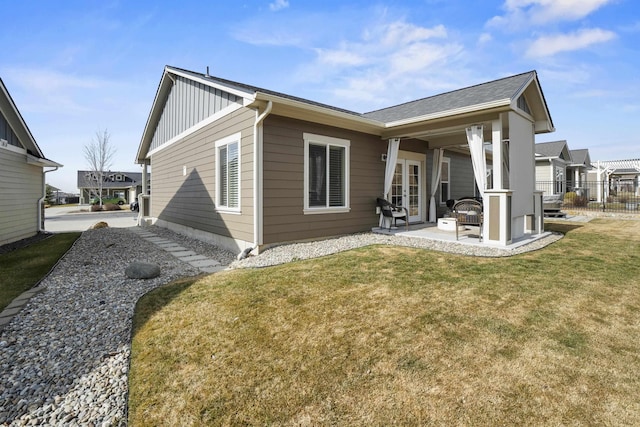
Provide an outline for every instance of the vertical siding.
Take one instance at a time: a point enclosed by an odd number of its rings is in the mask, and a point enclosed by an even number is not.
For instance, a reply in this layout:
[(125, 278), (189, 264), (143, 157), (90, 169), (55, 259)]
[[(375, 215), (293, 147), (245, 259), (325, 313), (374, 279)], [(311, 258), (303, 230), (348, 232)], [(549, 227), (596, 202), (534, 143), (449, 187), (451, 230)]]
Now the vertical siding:
[(38, 200), (42, 195), (42, 168), (26, 164), (25, 154), (14, 153), (5, 149), (0, 149), (0, 191), (0, 241), (0, 245), (15, 241), (35, 235), (38, 230)]
[[(264, 124), (264, 244), (319, 238), (366, 231), (377, 224), (378, 216), (375, 212), (376, 205), (375, 200), (380, 195), (383, 185), (385, 163), (381, 161), (381, 154), (386, 153), (387, 143), (377, 136), (271, 115), (266, 118)], [(307, 215), (303, 214), (304, 202), (304, 132), (350, 140), (350, 213), (319, 214)]]
[[(151, 215), (165, 221), (224, 236), (246, 241), (253, 242), (253, 127), (255, 113), (252, 109), (242, 108), (186, 137), (182, 140), (152, 155), (151, 160)], [(241, 131), (241, 214), (218, 213), (215, 207), (215, 141)], [(186, 176), (183, 175), (183, 169), (186, 165)]]
[(162, 114), (155, 130), (151, 145), (150, 150), (157, 148), (174, 137), (212, 115), (233, 104), (241, 103), (241, 98), (234, 95), (176, 75), (174, 84), (166, 100)]
[(11, 127), (2, 113), (0, 111), (0, 139), (5, 139), (8, 143), (10, 145), (23, 148), (17, 137)]

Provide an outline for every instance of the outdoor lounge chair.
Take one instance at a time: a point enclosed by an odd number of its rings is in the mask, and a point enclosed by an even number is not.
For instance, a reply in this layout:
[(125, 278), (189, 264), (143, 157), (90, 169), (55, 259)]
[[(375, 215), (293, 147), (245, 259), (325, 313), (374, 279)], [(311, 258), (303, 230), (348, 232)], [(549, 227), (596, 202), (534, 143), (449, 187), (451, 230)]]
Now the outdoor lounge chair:
[(392, 225), (397, 226), (397, 218), (404, 219), (406, 228), (408, 231), (409, 219), (408, 221), (409, 216), (407, 208), (396, 205), (382, 198), (377, 198), (377, 206), (380, 207), (382, 213), (384, 217), (389, 218), (389, 231)]
[(482, 203), (474, 199), (459, 199), (453, 206), (453, 214), (456, 221), (456, 241), (459, 238), (458, 225), (470, 225), (479, 227), (479, 241), (482, 241), (483, 223), (483, 207)]

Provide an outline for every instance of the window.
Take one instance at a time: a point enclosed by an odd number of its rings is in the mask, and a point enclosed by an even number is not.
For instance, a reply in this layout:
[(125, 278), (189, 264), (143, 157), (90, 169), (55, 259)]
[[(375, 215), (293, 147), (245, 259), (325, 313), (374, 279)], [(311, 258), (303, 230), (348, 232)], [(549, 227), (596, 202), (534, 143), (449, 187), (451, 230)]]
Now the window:
[(304, 186), (305, 190), (304, 213), (309, 213), (349, 212), (349, 157), (350, 141), (336, 138), (305, 133), (304, 138), (305, 159), (304, 164)]
[(440, 204), (445, 204), (448, 199), (450, 199), (450, 158), (443, 158), (442, 161), (441, 175), (440, 186)]
[(555, 184), (554, 193), (556, 194), (560, 194), (564, 193), (564, 169), (560, 167), (556, 167), (555, 170)]
[(241, 134), (237, 133), (216, 142), (216, 174), (217, 178), (216, 193), (216, 204), (218, 209), (234, 211), (240, 211), (240, 144)]
[(525, 95), (521, 95), (517, 100), (517, 107), (528, 114), (531, 115), (531, 112), (525, 97), (523, 96)]

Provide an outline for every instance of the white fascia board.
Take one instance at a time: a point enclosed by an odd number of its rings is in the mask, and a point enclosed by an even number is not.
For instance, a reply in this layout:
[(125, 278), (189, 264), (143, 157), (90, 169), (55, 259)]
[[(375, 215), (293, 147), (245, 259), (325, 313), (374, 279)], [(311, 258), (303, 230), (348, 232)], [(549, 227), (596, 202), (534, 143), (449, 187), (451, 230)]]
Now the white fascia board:
[(33, 165), (44, 167), (63, 167), (63, 165), (51, 160), (44, 158), (39, 158), (29, 154), (27, 154), (27, 163)]
[(392, 122), (385, 123), (385, 128), (390, 128), (400, 126), (413, 124), (421, 122), (444, 118), (476, 112), (480, 112), (486, 110), (503, 107), (511, 107), (511, 99), (508, 98), (475, 105), (449, 110), (439, 112), (431, 114), (404, 119)]
[(229, 85), (225, 84), (221, 82), (208, 80), (207, 79), (192, 75), (170, 67), (167, 67), (167, 72), (171, 73), (202, 84), (222, 90), (230, 93), (237, 96), (253, 101), (254, 97), (254, 92)]
[(297, 100), (261, 92), (257, 92), (256, 95), (255, 100), (260, 101), (271, 101), (275, 104), (287, 105), (301, 109), (339, 118), (345, 119), (360, 123), (382, 131), (384, 124), (381, 122), (345, 112), (325, 107), (304, 102)]

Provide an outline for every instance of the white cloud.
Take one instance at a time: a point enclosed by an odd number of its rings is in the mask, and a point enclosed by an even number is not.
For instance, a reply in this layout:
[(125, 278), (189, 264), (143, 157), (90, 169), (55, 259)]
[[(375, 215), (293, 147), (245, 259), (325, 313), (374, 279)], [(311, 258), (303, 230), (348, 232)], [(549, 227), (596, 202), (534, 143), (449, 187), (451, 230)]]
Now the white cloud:
[(544, 25), (553, 22), (572, 21), (576, 21), (584, 18), (600, 8), (614, 1), (615, 0), (506, 0), (502, 8), (507, 12), (503, 15), (494, 16), (487, 22), (487, 26), (515, 30), (528, 27), (532, 25)]
[(312, 83), (333, 80), (329, 90), (335, 105), (348, 105), (347, 109), (364, 106), (369, 110), (378, 106), (413, 99), (420, 95), (431, 93), (437, 88), (451, 89), (455, 83), (451, 78), (451, 63), (458, 61), (463, 48), (460, 44), (449, 40), (447, 29), (442, 25), (431, 27), (423, 27), (400, 20), (369, 26), (358, 39), (340, 42), (337, 46), (315, 49), (316, 59), (299, 70), (298, 79)]
[(287, 0), (275, 0), (275, 1), (269, 4), (269, 9), (272, 11), (276, 11), (290, 7), (289, 6), (289, 1)]
[(489, 42), (493, 40), (493, 36), (489, 33), (482, 33), (479, 38), (478, 41), (479, 44), (484, 44)]
[(596, 28), (594, 29), (585, 29), (567, 34), (561, 34), (549, 35), (540, 37), (531, 44), (527, 50), (526, 56), (536, 58), (553, 56), (558, 53), (579, 50), (586, 48), (595, 44), (606, 42), (616, 38), (616, 33)]

